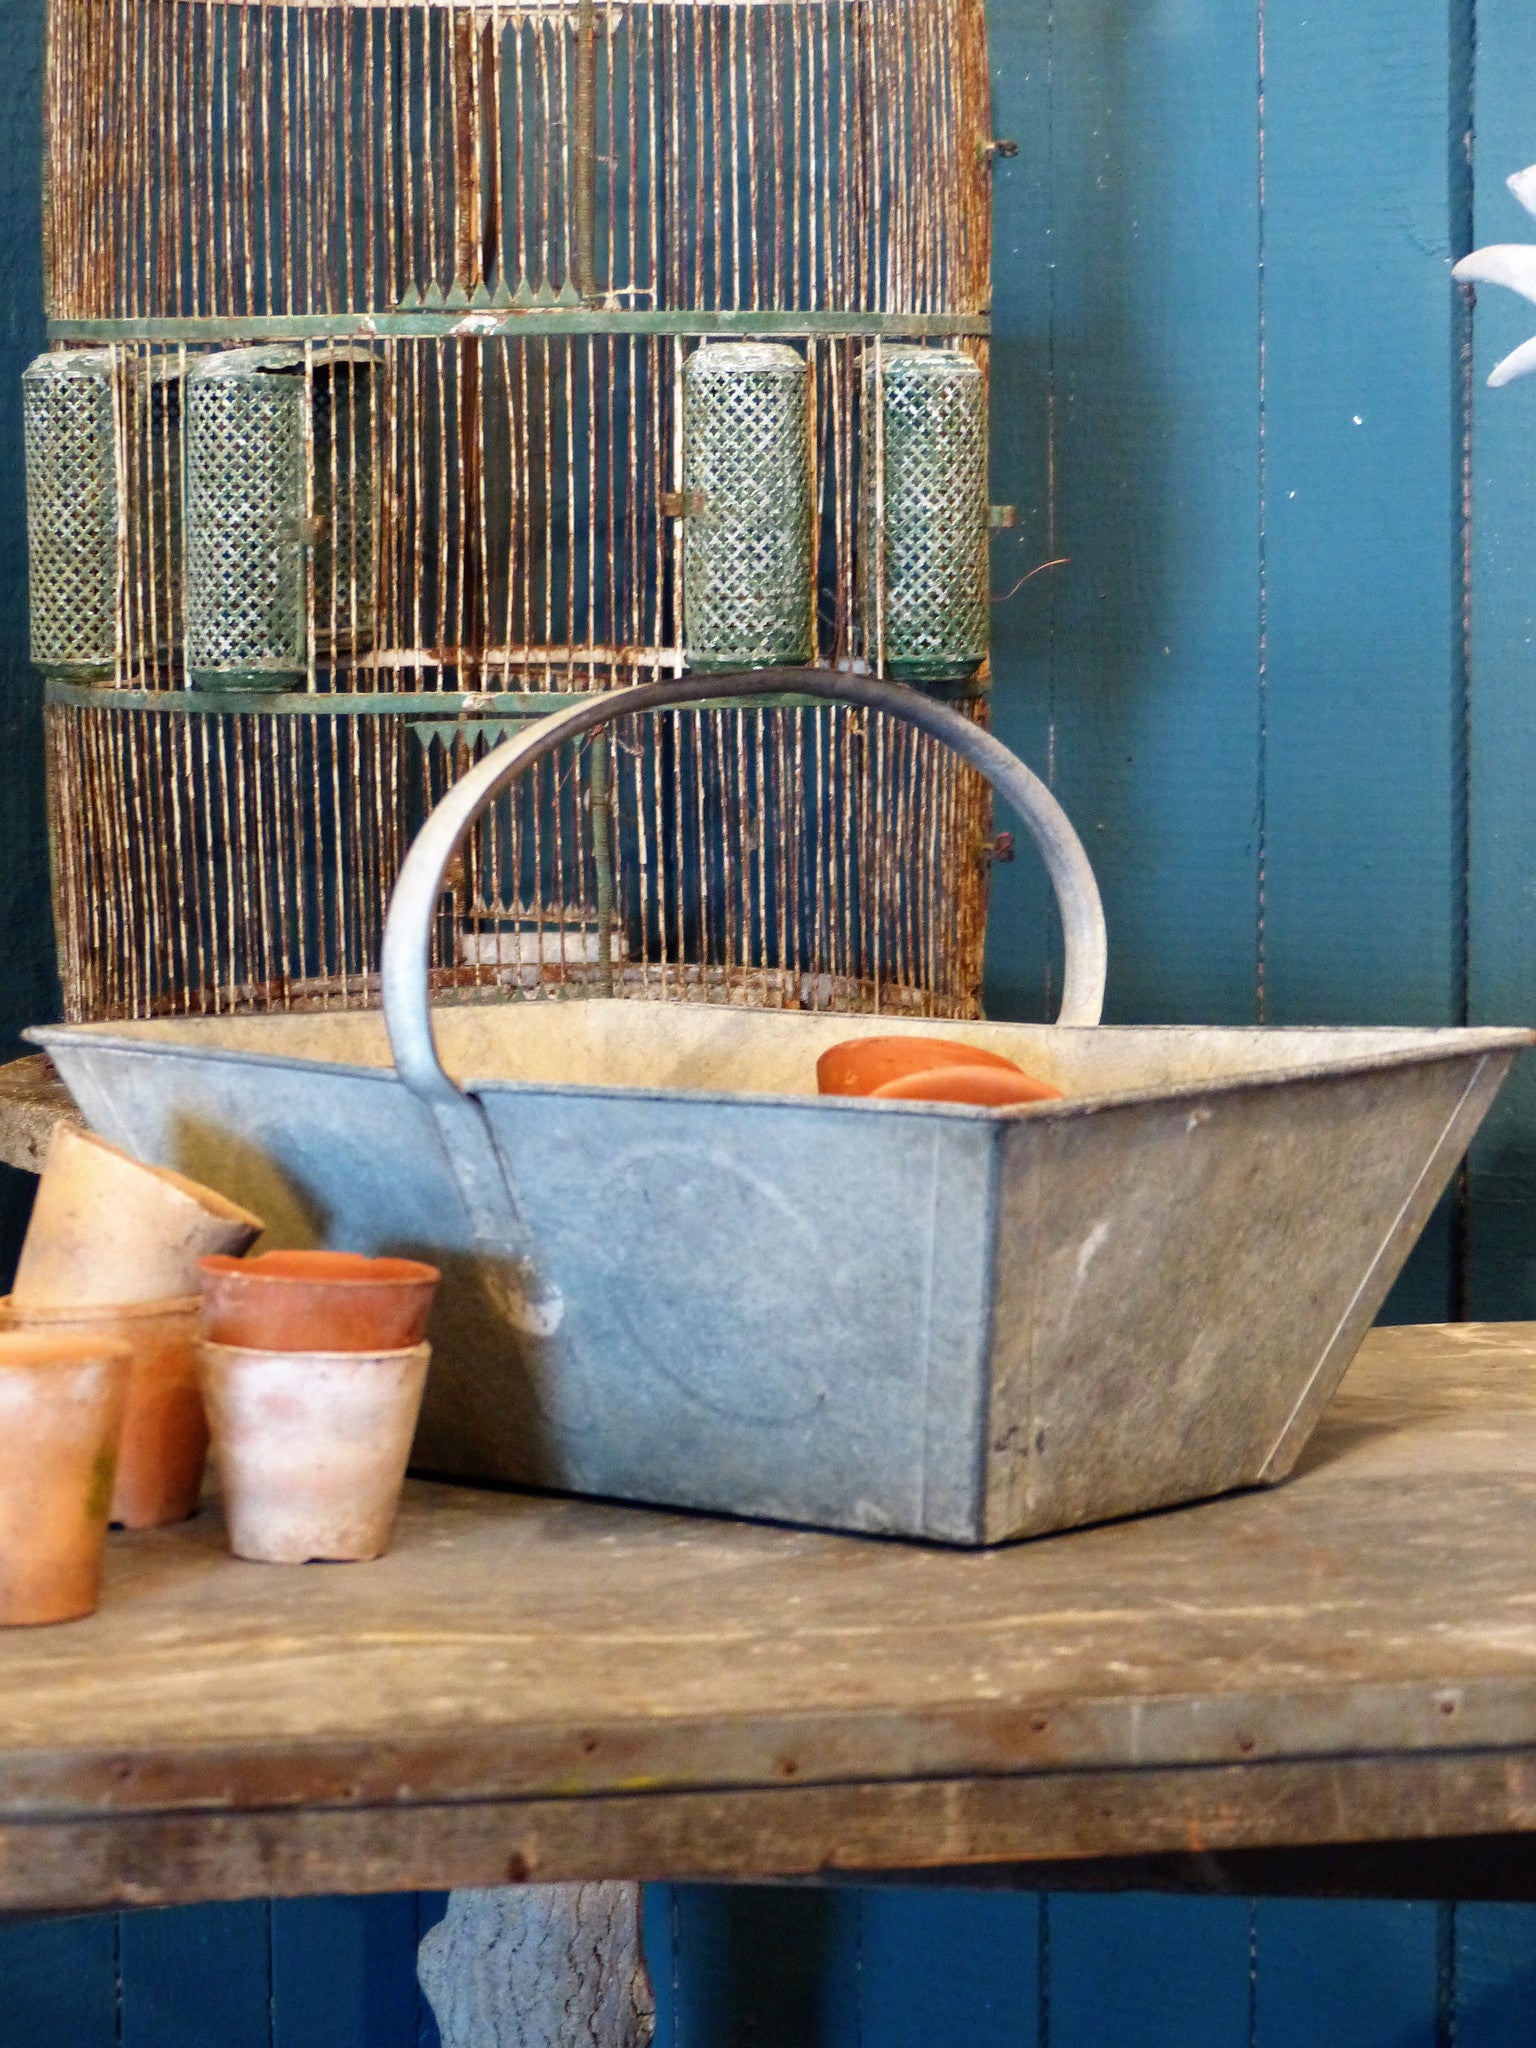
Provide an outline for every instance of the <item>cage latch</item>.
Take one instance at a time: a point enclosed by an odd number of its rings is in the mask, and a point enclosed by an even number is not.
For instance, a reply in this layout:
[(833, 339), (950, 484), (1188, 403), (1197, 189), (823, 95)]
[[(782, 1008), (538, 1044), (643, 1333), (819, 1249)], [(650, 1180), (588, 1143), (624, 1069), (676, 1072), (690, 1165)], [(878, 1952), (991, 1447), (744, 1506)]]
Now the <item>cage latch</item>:
[(981, 138), (976, 142), (976, 153), (979, 164), (989, 168), (996, 158), (1011, 159), (1017, 157), (1019, 145), (1016, 140), (999, 138)]
[(1010, 504), (991, 504), (988, 509), (988, 525), (995, 530), (1011, 530), (1017, 527), (1017, 507)]
[(660, 508), (663, 516), (669, 518), (699, 517), (705, 510), (705, 496), (702, 490), (692, 489), (679, 491), (665, 491), (660, 494)]

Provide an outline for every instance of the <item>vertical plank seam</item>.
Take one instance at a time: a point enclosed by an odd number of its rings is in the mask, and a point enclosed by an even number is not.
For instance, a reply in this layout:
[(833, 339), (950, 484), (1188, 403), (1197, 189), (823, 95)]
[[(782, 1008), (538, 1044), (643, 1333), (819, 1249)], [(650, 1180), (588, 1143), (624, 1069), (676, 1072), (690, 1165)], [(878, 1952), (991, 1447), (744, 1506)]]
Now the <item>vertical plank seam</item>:
[(1451, 1902), (1441, 1902), (1437, 1907), (1436, 1942), (1436, 1989), (1435, 2048), (1455, 2048), (1456, 2032), (1456, 1964), (1457, 1906)]
[[(1054, 167), (1055, 6), (1052, 0), (1045, 14), (1046, 45), (1045, 148), (1047, 200), (1045, 226), (1047, 255), (1046, 458), (1046, 560), (1053, 563), (1058, 557), (1056, 290), (1055, 239), (1056, 197)], [(1047, 738), (1046, 783), (1054, 793), (1057, 787), (1057, 753), (1058, 581), (1051, 578), (1047, 599)], [(1044, 1016), (1048, 1019), (1055, 1015), (1053, 954), (1048, 930), (1044, 936)]]
[(417, 2048), (427, 2048), (429, 2037), (427, 2026), (428, 2003), (420, 1982), (419, 1963), (420, 1946), (426, 1931), (424, 1924), (426, 1914), (425, 1895), (419, 1891), (415, 1895), (415, 1955), (412, 1975), (415, 1998), (415, 2012), (416, 2016), (415, 2035)]
[[(1459, 436), (1452, 512), (1457, 545), (1453, 571), (1459, 630), (1453, 656), (1453, 847), (1453, 1019), (1463, 1025), (1470, 1021), (1471, 887), (1470, 805), (1473, 660), (1473, 572), (1474, 294), (1470, 285), (1455, 286), (1452, 338), (1453, 416)], [(1450, 254), (1453, 262), (1472, 250), (1475, 236), (1475, 153), (1476, 0), (1449, 0), (1449, 70), (1448, 201)], [(1457, 1171), (1451, 1251), (1451, 1315), (1458, 1321), (1467, 1317), (1471, 1245), (1469, 1173), (1464, 1159)]]
[(1248, 2048), (1258, 2048), (1258, 1900), (1252, 1897), (1248, 1902), (1248, 2024), (1247, 2030)]
[(118, 2048), (122, 2048), (124, 2036), (124, 2013), (122, 1947), (122, 1912), (113, 1914), (114, 2038)]
[(865, 1949), (867, 1889), (860, 1889), (855, 1896), (854, 1938), (855, 2020), (855, 2048), (865, 2048)]
[(1037, 1903), (1037, 2048), (1049, 2048), (1051, 2030), (1050, 2009), (1050, 1933), (1049, 1912), (1051, 1893), (1040, 1892)]
[(1256, 106), (1258, 391), (1257, 398), (1258, 639), (1256, 689), (1255, 898), (1255, 1021), (1261, 1025), (1267, 1021), (1266, 948), (1267, 879), (1268, 607), (1267, 544), (1268, 536), (1266, 221), (1266, 0), (1256, 0), (1257, 56)]
[(426, 2000), (421, 1986), (419, 1970), (419, 1952), (424, 1933), (425, 1903), (423, 1894), (418, 1890), (415, 1895), (414, 1927), (415, 1947), (413, 1958), (412, 1980), (415, 2003), (415, 2036), (416, 2048), (426, 2048), (426, 2031), (425, 2022)]
[(682, 2010), (680, 1993), (681, 1981), (680, 1957), (681, 1941), (679, 1899), (678, 1887), (674, 1884), (668, 1887), (668, 1940), (672, 1996), (671, 2005), (671, 2039), (663, 2048), (682, 2048), (683, 2032), (680, 2015)]

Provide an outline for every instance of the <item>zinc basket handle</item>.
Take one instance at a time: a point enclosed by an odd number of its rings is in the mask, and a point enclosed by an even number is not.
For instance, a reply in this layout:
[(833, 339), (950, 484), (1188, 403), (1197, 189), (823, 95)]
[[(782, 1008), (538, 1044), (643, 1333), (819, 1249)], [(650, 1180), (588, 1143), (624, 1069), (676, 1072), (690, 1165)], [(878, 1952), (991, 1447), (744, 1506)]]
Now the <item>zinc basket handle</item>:
[(415, 1094), (430, 1101), (458, 1101), (460, 1092), (441, 1066), (434, 1039), (427, 974), (430, 938), (449, 865), (477, 816), (524, 771), (578, 737), (618, 718), (635, 714), (792, 693), (890, 715), (942, 741), (980, 773), (1029, 829), (1052, 881), (1065, 933), (1065, 974), (1059, 1024), (1090, 1027), (1100, 1021), (1107, 965), (1106, 931), (1100, 895), (1086, 852), (1067, 817), (1044, 783), (997, 739), (954, 709), (907, 686), (871, 677), (814, 669), (776, 669), (726, 676), (684, 677), (608, 691), (544, 718), (494, 749), (452, 787), (425, 822), (402, 866), (391, 900), (383, 943), (382, 978), (385, 1017), (397, 1071)]

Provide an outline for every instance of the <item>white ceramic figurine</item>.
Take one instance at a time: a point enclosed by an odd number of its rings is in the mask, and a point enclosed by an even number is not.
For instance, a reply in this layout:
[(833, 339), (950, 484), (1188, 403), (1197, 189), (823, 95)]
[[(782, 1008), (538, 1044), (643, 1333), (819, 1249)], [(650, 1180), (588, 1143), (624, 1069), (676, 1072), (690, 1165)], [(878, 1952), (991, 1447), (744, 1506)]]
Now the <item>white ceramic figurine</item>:
[[(1455, 266), (1453, 274), (1458, 281), (1477, 284), (1490, 283), (1506, 286), (1536, 303), (1536, 244), (1497, 244), (1471, 253)], [(1536, 336), (1497, 363), (1489, 377), (1489, 385), (1498, 388), (1536, 370)], [(1506, 180), (1510, 189), (1527, 211), (1536, 216), (1536, 164)]]

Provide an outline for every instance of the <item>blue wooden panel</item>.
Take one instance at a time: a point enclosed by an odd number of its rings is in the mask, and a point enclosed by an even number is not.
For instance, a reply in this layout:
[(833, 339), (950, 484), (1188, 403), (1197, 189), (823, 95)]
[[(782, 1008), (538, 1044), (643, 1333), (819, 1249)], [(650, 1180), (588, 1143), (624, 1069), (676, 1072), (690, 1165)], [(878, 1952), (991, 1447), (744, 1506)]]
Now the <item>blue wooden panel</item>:
[[(1028, 503), (1049, 476), (1055, 509), (1026, 526), (1027, 555), (1071, 557), (998, 608), (996, 729), (1045, 766), (1095, 861), (1111, 935), (1108, 1015), (1120, 1019), (1250, 1019), (1253, 1013), (1257, 787), (1258, 353), (1257, 13), (1216, 0), (1126, 9), (1118, 0), (1083, 0), (1069, 8), (995, 7), (990, 15), (999, 130), (1021, 139), (1019, 167), (999, 173), (995, 297), (999, 476)], [(1005, 873), (997, 888), (992, 1007), (1034, 1007), (1033, 982), (1002, 965), (1029, 957), (1032, 885)]]
[(1454, 2040), (1457, 2048), (1527, 2048), (1536, 2038), (1536, 1907), (1525, 1905), (1469, 1904), (1455, 1908), (1455, 1971)]
[[(1536, 615), (1536, 383), (1525, 381), (1494, 393), (1485, 387), (1491, 365), (1536, 329), (1532, 308), (1513, 294), (1488, 287), (1478, 294), (1475, 322), (1473, 585), (1474, 678), (1471, 771), (1470, 1006), (1474, 1021), (1521, 1022), (1536, 1017)], [(1528, 1057), (1493, 1114), (1470, 1162), (1469, 1312), (1494, 1318), (1536, 1316), (1536, 1063)], [(1536, 12), (1523, 0), (1479, 0), (1474, 239), (1479, 243), (1536, 240), (1536, 225), (1505, 189), (1504, 178), (1536, 159)]]
[(1251, 1917), (1248, 1902), (1129, 1894), (1110, 1897), (1059, 1893), (1048, 1900), (1046, 2001), (1049, 2048), (1251, 2048)]
[[(24, 492), (14, 487), (0, 494), (0, 745), (5, 763), (4, 800), (0, 802), (0, 1025), (0, 1057), (7, 1057), (18, 1030), (59, 1009), (49, 905), (39, 683), (30, 665)], [(0, 10), (0, 389), (9, 395), (0, 409), (0, 472), (14, 481), (23, 474), (21, 407), (16, 397), (23, 368), (45, 346), (41, 278), (40, 134), (44, 0), (9, 0)], [(30, 1212), (33, 1178), (0, 1166), (0, 1276), (5, 1286)]]
[[(431, 1928), (438, 1924), (446, 1914), (449, 1896), (445, 1891), (416, 1893), (416, 1947)], [(430, 2006), (424, 1996), (419, 1996), (417, 2048), (441, 2048), (440, 2033)]]
[(0, 1920), (0, 2048), (96, 2048), (118, 2048), (117, 1952), (118, 1927), (114, 1914), (40, 1921)]
[(124, 1914), (120, 1922), (120, 2048), (271, 2048), (270, 1908), (262, 1901)]
[[(1264, 185), (1266, 794), (1263, 950), (1267, 1014), (1273, 1022), (1459, 1022), (1463, 999), (1464, 686), (1460, 573), (1462, 410), (1458, 304), (1447, 274), (1454, 252), (1447, 108), (1462, 71), (1461, 14), (1441, 0), (1361, 0), (1346, 10), (1275, 0), (1266, 10)], [(1445, 1316), (1454, 1306), (1453, 1223), (1442, 1213), (1392, 1304), (1396, 1318)]]
[(271, 2048), (420, 2048), (419, 2008), (422, 2003), (414, 1970), (419, 1916), (415, 1894), (372, 1897), (331, 1897), (277, 1901), (271, 1907)]
[(1254, 1960), (1256, 2001), (1254, 2048), (1436, 2048), (1439, 2013), (1439, 1909), (1433, 1905), (1390, 1902), (1262, 1900), (1256, 1906)]
[(1458, 577), (1461, 422), (1449, 232), (1447, 99), (1453, 52), (1446, 0), (1356, 0), (1347, 8), (1274, 0), (1266, 8), (1265, 341), (1267, 737), (1265, 961), (1269, 1011), (1275, 1021), (1455, 1022), (1459, 991), (1461, 625)]
[(862, 1893), (860, 1940), (860, 2048), (931, 2048), (940, 2043), (964, 2044), (964, 2048), (1038, 2048), (1041, 2004), (1039, 1962), (1044, 1902), (1035, 1895), (873, 1888)]
[(669, 2034), (657, 2029), (657, 2048), (858, 2048), (859, 1899), (856, 1892), (680, 1885), (671, 1888)]
[[(27, 362), (45, 346), (41, 276), (40, 143), (44, 0), (7, 0), (0, 8), (0, 392), (0, 470), (9, 486), (0, 496), (0, 755), (5, 765), (4, 799), (0, 804), (0, 1054), (8, 1058), (15, 1034), (25, 1025), (57, 1014), (58, 996), (50, 922), (39, 681), (29, 662), (29, 641), (20, 375)], [(0, 1168), (0, 1230), (19, 1236), (30, 1199), (21, 1176)]]
[(677, 2038), (674, 1990), (675, 1962), (674, 1952), (675, 1886), (659, 1883), (645, 1886), (642, 1895), (642, 1946), (655, 2000), (655, 2048), (672, 2048)]

